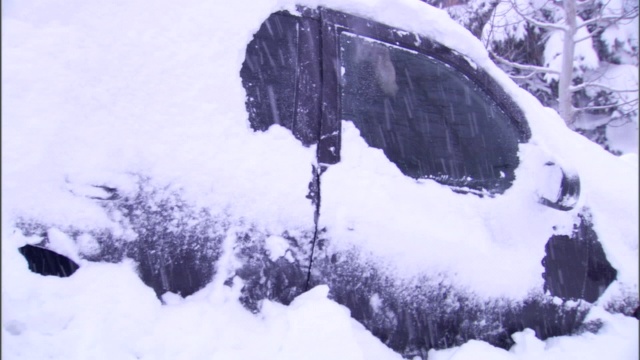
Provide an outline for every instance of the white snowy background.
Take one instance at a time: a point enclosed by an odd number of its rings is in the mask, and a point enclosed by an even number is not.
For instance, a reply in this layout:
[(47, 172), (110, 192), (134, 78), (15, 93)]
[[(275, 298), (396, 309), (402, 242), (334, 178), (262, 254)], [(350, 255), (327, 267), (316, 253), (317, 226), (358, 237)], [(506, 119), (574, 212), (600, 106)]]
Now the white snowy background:
[[(59, 230), (71, 226), (80, 231), (101, 228), (126, 232), (83, 194), (96, 190), (90, 184), (107, 184), (125, 190), (134, 186), (129, 174), (145, 174), (155, 187), (172, 186), (190, 204), (241, 219), (270, 235), (289, 230), (303, 231), (312, 226), (313, 207), (305, 197), (316, 149), (302, 147), (289, 131), (275, 125), (263, 134), (250, 131), (239, 72), (248, 43), (263, 21), (275, 10), (294, 9), (292, 0), (242, 1), (83, 1), (79, 0), (11, 1), (2, 2), (2, 355), (4, 359), (381, 359), (400, 358), (349, 316), (349, 310), (327, 298), (328, 288), (321, 285), (300, 296), (289, 306), (265, 301), (259, 314), (247, 312), (238, 302), (239, 288), (224, 286), (224, 268), (208, 287), (185, 299), (166, 293), (163, 306), (152, 291), (141, 282), (131, 261), (118, 264), (91, 263), (78, 256), (91, 252), (95, 242), (85, 233), (74, 240)], [(539, 341), (529, 329), (513, 335), (516, 344), (508, 351), (475, 340), (458, 347), (429, 353), (429, 359), (638, 359), (638, 320), (604, 311), (606, 303), (638, 293), (638, 154), (615, 157), (568, 129), (553, 110), (545, 109), (492, 64), (480, 42), (441, 11), (414, 0), (297, 1), (312, 6), (325, 5), (425, 35), (458, 50), (495, 77), (524, 109), (533, 133), (530, 143), (522, 146), (516, 184), (503, 196), (488, 200), (465, 197), (432, 182), (418, 183), (408, 180), (377, 150), (368, 148), (353, 126), (344, 122), (343, 161), (325, 173), (326, 209), (322, 219), (335, 235), (346, 237), (346, 248), (371, 235), (366, 248), (373, 258), (383, 257), (403, 266), (393, 271), (412, 277), (417, 262), (429, 261), (434, 270), (457, 274), (451, 281), (478, 294), (519, 298), (542, 284), (540, 260), (551, 231), (546, 227), (560, 215), (537, 204), (535, 195), (544, 179), (534, 170), (550, 158), (581, 174), (583, 194), (578, 208), (588, 207), (608, 258), (619, 276), (588, 316), (604, 323), (600, 331)], [(35, 219), (47, 225), (57, 251), (79, 261), (80, 269), (70, 278), (44, 277), (30, 272), (16, 248), (41, 239), (24, 236), (15, 224), (20, 219)], [(395, 212), (428, 214), (430, 219), (417, 225), (408, 220), (403, 229), (408, 234), (429, 230), (435, 235), (429, 244), (407, 242), (391, 246), (383, 241), (393, 229), (366, 227), (389, 216), (387, 203), (402, 200)], [(286, 254), (285, 244), (270, 236), (266, 244), (274, 258)], [(357, 190), (363, 185), (353, 179), (367, 180), (368, 189), (387, 189), (366, 196)], [(225, 252), (219, 266), (231, 265), (233, 253)], [(568, 213), (560, 221), (569, 228), (575, 213)], [(447, 204), (448, 208), (428, 208), (424, 204)]]

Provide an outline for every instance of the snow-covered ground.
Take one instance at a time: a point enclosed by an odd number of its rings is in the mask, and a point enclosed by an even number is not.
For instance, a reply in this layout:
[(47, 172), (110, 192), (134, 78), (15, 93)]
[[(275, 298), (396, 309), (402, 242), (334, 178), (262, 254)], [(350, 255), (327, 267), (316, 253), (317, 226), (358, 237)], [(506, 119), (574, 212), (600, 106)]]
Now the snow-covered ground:
[[(347, 308), (327, 299), (328, 287), (321, 285), (298, 297), (288, 306), (266, 301), (258, 315), (251, 314), (239, 304), (237, 289), (212, 284), (191, 297), (165, 296), (166, 305), (161, 305), (152, 290), (141, 282), (130, 263), (118, 264), (85, 263), (71, 278), (44, 277), (28, 272), (26, 262), (6, 240), (2, 250), (2, 359), (226, 359), (319, 359), (402, 359), (349, 316)], [(428, 353), (430, 360), (565, 359), (597, 360), (608, 359), (636, 359), (638, 355), (638, 321), (633, 318), (610, 314), (598, 308), (589, 316), (602, 319), (604, 325), (597, 334), (588, 333), (539, 341), (529, 329), (513, 335), (516, 344), (508, 351), (477, 341), (471, 341), (460, 347)], [(3, 240), (11, 236), (3, 231)]]
[[(87, 197), (99, 190), (91, 184), (111, 185), (126, 193), (136, 189), (131, 173), (150, 178), (148, 186), (176, 191), (192, 207), (242, 221), (225, 231), (242, 231), (244, 226), (271, 235), (266, 241), (271, 257), (287, 256), (286, 246), (279, 234), (309, 231), (313, 226), (313, 205), (306, 198), (315, 148), (304, 148), (285, 128), (274, 126), (264, 133), (249, 130), (240, 70), (248, 43), (262, 22), (274, 11), (293, 8), (295, 1), (155, 1), (117, 1), (49, 0), (34, 2), (2, 1), (2, 354), (4, 359), (142, 359), (371, 359), (400, 358), (349, 316), (349, 310), (327, 298), (328, 288), (321, 285), (295, 299), (289, 307), (265, 300), (259, 313), (252, 314), (238, 303), (240, 281), (231, 288), (224, 285), (225, 267), (235, 262), (229, 250), (222, 255), (218, 275), (210, 285), (186, 299), (166, 293), (163, 306), (152, 290), (141, 282), (131, 261), (115, 264), (88, 262), (81, 257), (96, 250), (89, 232), (98, 228), (134, 242), (137, 234)], [(407, 179), (376, 150), (367, 147), (349, 122), (344, 124), (344, 161), (326, 171), (325, 187), (337, 190), (326, 198), (327, 211), (321, 220), (335, 233), (355, 243), (365, 238), (388, 238), (389, 227), (367, 228), (366, 224), (380, 224), (390, 201), (406, 200), (392, 211), (408, 214), (428, 214), (432, 217), (416, 224), (408, 217), (402, 230), (409, 234), (429, 229), (436, 236), (420, 246), (407, 240), (401, 247), (373, 241), (367, 245), (372, 257), (384, 253), (406, 266), (398, 271), (410, 277), (425, 255), (434, 269), (457, 274), (452, 281), (476, 293), (520, 297), (541, 285), (540, 264), (551, 223), (560, 215), (535, 204), (540, 177), (533, 169), (551, 157), (581, 174), (583, 194), (579, 208), (588, 207), (610, 263), (618, 270), (618, 279), (588, 316), (603, 323), (599, 331), (538, 341), (529, 330), (514, 335), (515, 345), (509, 352), (475, 340), (456, 348), (429, 352), (429, 359), (632, 359), (638, 356), (638, 320), (602, 310), (606, 302), (625, 297), (638, 298), (638, 157), (632, 154), (617, 158), (567, 129), (554, 112), (543, 108), (495, 67), (479, 42), (440, 11), (414, 0), (303, 1), (296, 2), (313, 6), (322, 5), (363, 16), (426, 35), (458, 50), (492, 74), (520, 104), (530, 121), (532, 140), (520, 149), (522, 166), (515, 175), (522, 180), (503, 196), (488, 200), (465, 197), (433, 182), (416, 183)], [(82, 267), (70, 278), (44, 277), (31, 273), (16, 248), (42, 239), (25, 236), (15, 223), (23, 220), (46, 224), (55, 250), (77, 260)], [(370, 189), (396, 189), (362, 198), (362, 179)], [(559, 224), (570, 228), (575, 213), (566, 213)], [(420, 199), (418, 189), (429, 189), (431, 198)], [(448, 208), (424, 208), (425, 203), (447, 204)], [(63, 232), (72, 227), (77, 238)], [(371, 211), (359, 213), (350, 209), (365, 208)], [(520, 220), (505, 224), (504, 218)]]

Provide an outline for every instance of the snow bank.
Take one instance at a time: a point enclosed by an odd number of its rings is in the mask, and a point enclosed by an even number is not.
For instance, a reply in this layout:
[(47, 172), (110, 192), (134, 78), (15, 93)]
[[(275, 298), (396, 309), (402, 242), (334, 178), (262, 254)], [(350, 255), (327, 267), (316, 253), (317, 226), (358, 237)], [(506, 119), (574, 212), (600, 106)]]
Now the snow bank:
[(593, 309), (592, 314), (592, 319), (600, 318), (604, 322), (599, 334), (587, 333), (570, 337), (563, 337), (551, 338), (544, 342), (536, 338), (533, 330), (529, 329), (511, 335), (516, 344), (508, 351), (491, 347), (485, 343), (473, 340), (457, 348), (438, 351), (433, 350), (429, 352), (429, 360), (463, 360), (467, 359), (480, 360), (517, 360), (542, 359), (557, 360), (572, 358), (588, 360), (609, 359), (637, 359), (639, 349), (637, 340), (638, 332), (638, 324), (637, 320), (619, 315), (608, 314), (600, 309)]
[(25, 261), (10, 244), (12, 240), (19, 241), (19, 232), (12, 233), (3, 227), (3, 243), (2, 334), (3, 338), (2, 357), (6, 359), (88, 359), (323, 359), (334, 358), (357, 359), (402, 359), (349, 316), (349, 310), (327, 299), (328, 287), (320, 286), (300, 296), (289, 307), (266, 301), (260, 314), (254, 315), (242, 307), (238, 301), (239, 289), (213, 284), (190, 297), (183, 299), (176, 295), (166, 294), (164, 298), (166, 305), (162, 305), (152, 290), (141, 282), (132, 263), (110, 264), (83, 262), (81, 268), (70, 278), (45, 277), (29, 272)]
[[(164, 296), (165, 305), (161, 305), (152, 290), (140, 281), (132, 263), (110, 264), (84, 262), (77, 272), (69, 278), (43, 277), (27, 270), (25, 261), (12, 246), (12, 241), (24, 241), (19, 234), (3, 226), (3, 240), (2, 257), (2, 314), (3, 358), (8, 359), (204, 359), (338, 359), (364, 360), (369, 359), (401, 359), (348, 315), (350, 310), (327, 299), (328, 287), (319, 286), (300, 296), (289, 306), (265, 301), (259, 314), (251, 314), (237, 302), (240, 283), (233, 287), (211, 285), (186, 299), (169, 293)], [(544, 342), (537, 339), (529, 329), (512, 335), (516, 343), (508, 352), (474, 340), (459, 347), (429, 352), (429, 359), (503, 359), (508, 360), (581, 358), (586, 360), (607, 358), (634, 359), (638, 352), (638, 321), (633, 318), (610, 314), (597, 307), (591, 310), (590, 318), (601, 322), (602, 326), (597, 334), (585, 333), (581, 335), (552, 338)]]

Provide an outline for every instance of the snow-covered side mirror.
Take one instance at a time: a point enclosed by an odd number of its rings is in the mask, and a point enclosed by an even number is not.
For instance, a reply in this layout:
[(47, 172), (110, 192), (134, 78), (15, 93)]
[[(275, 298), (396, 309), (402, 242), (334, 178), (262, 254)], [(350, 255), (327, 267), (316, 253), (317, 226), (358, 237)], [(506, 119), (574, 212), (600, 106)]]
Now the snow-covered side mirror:
[(573, 209), (577, 205), (580, 195), (580, 180), (577, 174), (568, 172), (554, 162), (548, 161), (544, 167), (545, 177), (549, 180), (546, 185), (539, 194), (539, 203), (554, 209), (562, 211), (568, 211)]

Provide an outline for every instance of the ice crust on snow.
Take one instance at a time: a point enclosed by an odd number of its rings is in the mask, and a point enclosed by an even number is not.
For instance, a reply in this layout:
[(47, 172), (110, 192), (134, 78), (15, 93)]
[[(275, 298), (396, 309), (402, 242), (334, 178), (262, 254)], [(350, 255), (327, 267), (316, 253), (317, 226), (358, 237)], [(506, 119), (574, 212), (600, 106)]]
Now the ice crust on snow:
[[(350, 122), (343, 122), (342, 161), (323, 174), (321, 225), (327, 227), (334, 249), (360, 248), (367, 260), (377, 261), (396, 276), (410, 278), (425, 272), (450, 274), (449, 282), (482, 296), (522, 297), (540, 286), (545, 241), (555, 233), (569, 233), (579, 210), (588, 208), (608, 259), (618, 271), (618, 278), (605, 296), (638, 290), (638, 162), (613, 156), (568, 129), (553, 110), (543, 108), (532, 95), (519, 88), (491, 62), (480, 42), (441, 11), (414, 0), (320, 0), (233, 1), (221, 7), (217, 2), (160, 0), (151, 6), (143, 1), (116, 2), (52, 0), (14, 3), (3, 10), (2, 239), (3, 355), (9, 358), (214, 358), (296, 359), (318, 353), (317, 358), (399, 358), (351, 318), (346, 309), (326, 298), (326, 288), (317, 288), (295, 300), (289, 307), (265, 301), (260, 314), (254, 316), (239, 306), (236, 293), (221, 284), (224, 278), (186, 299), (170, 297), (164, 307), (138, 278), (132, 264), (84, 263), (73, 277), (62, 279), (32, 275), (16, 248), (30, 241), (13, 225), (20, 219), (37, 219), (51, 228), (47, 229), (56, 249), (75, 259), (96, 249), (89, 237), (70, 238), (61, 231), (72, 225), (77, 230), (102, 229), (126, 235), (130, 231), (87, 196), (105, 196), (94, 184), (113, 186), (125, 193), (136, 190), (135, 173), (147, 176), (152, 187), (176, 189), (190, 204), (243, 221), (236, 226), (254, 227), (271, 236), (265, 241), (272, 259), (287, 254), (283, 232), (312, 230), (314, 207), (306, 197), (316, 147), (304, 148), (287, 129), (274, 124), (267, 132), (252, 132), (247, 121), (244, 92), (239, 74), (248, 42), (269, 14), (282, 9), (296, 10), (294, 5), (323, 6), (365, 17), (432, 38), (454, 49), (494, 77), (522, 108), (533, 133), (529, 143), (520, 145), (520, 162), (513, 187), (500, 197), (486, 198), (457, 194), (436, 182), (407, 179), (378, 149), (369, 148)], [(583, 359), (624, 358), (637, 353), (637, 320), (603, 315), (605, 325), (599, 333), (546, 340), (544, 350), (525, 330), (510, 353), (474, 340), (458, 348), (429, 353), (436, 359), (496, 358), (525, 359), (542, 353), (552, 359), (576, 353)], [(550, 159), (580, 174), (583, 195), (576, 209), (562, 214), (538, 204), (536, 195), (548, 182), (537, 169)]]

